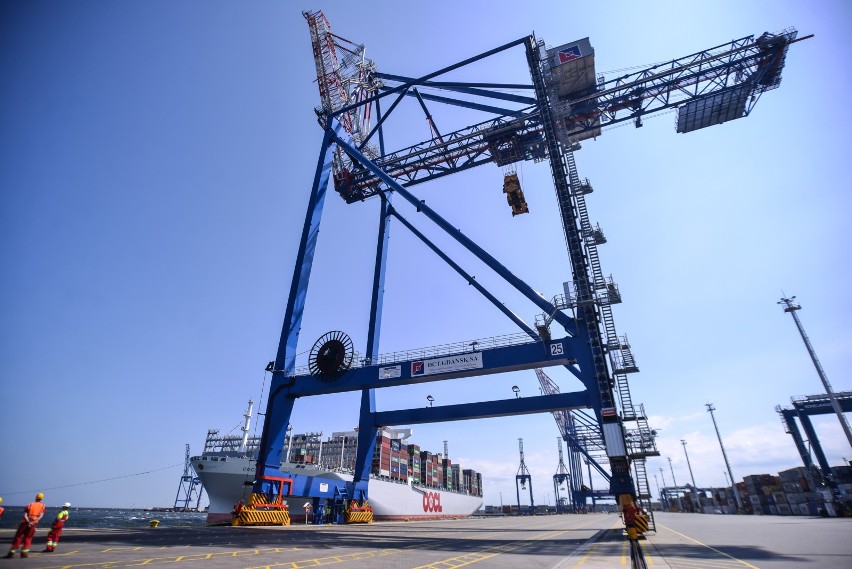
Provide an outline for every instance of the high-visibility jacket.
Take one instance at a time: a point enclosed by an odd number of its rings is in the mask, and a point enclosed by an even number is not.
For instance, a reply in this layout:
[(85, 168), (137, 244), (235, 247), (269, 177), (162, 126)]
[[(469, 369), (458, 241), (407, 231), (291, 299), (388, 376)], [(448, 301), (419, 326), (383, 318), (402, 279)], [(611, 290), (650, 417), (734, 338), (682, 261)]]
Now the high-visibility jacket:
[(68, 510), (62, 509), (57, 515), (52, 525), (52, 529), (60, 529), (64, 527), (64, 525), (68, 518), (69, 514)]
[(30, 522), (34, 522), (38, 520), (44, 513), (46, 509), (45, 505), (41, 501), (38, 501), (27, 504), (25, 508), (25, 514)]

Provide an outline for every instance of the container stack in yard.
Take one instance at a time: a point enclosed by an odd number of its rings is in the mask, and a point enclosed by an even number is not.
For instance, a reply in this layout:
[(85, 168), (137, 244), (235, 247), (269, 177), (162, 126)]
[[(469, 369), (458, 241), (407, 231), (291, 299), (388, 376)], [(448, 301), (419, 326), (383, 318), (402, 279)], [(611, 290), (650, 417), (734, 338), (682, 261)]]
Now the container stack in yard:
[(776, 498), (783, 497), (783, 504), (789, 509), (786, 500), (781, 489), (781, 482), (780, 478), (767, 474), (745, 476), (743, 480), (747, 497), (751, 507), (752, 511), (755, 515), (777, 515), (779, 512)]

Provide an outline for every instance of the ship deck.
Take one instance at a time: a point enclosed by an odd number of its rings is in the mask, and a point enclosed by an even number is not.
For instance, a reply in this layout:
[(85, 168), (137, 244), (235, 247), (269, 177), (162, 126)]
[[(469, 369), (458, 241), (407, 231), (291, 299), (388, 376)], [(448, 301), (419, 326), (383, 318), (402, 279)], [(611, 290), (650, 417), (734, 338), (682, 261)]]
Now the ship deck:
[[(630, 565), (619, 517), (614, 514), (599, 514), (480, 518), (423, 522), (393, 522), (359, 526), (219, 527), (166, 527), (138, 529), (94, 529), (66, 528), (56, 553), (38, 553), (47, 530), (39, 528), (27, 566), (31, 568), (117, 568), (144, 565), (161, 565), (182, 569), (257, 568), (298, 568), (327, 566), (389, 568), (452, 568), (464, 566), (487, 568), (534, 567), (552, 569), (621, 567)], [(657, 531), (641, 541), (649, 567), (729, 568), (848, 568), (852, 554), (852, 519), (763, 516), (734, 516), (656, 513)], [(11, 542), (12, 530), (0, 530), (0, 539)]]

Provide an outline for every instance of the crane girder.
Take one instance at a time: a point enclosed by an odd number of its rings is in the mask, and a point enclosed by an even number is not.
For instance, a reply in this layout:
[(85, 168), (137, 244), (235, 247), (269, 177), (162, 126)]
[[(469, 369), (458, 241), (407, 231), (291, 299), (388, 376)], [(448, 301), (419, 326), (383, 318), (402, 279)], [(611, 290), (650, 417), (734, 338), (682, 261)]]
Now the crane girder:
[[(630, 120), (641, 126), (641, 117), (672, 108), (694, 110), (688, 104), (695, 101), (701, 114), (715, 114), (713, 119), (687, 117), (678, 128), (681, 133), (748, 115), (761, 94), (779, 85), (788, 46), (796, 39), (797, 31), (790, 29), (779, 33), (746, 37), (607, 81), (601, 75), (595, 87), (542, 101), (528, 96), (513, 95), (490, 89), (532, 87), (527, 85), (473, 84), (439, 82), (428, 79), (417, 79), (377, 72), (369, 83), (381, 86), (382, 94), (369, 99), (365, 103), (389, 94), (398, 94), (502, 115), (492, 119), (385, 154), (375, 162), (389, 175), (402, 185), (409, 186), (493, 162), (500, 166), (524, 160), (540, 161), (548, 158), (540, 115), (543, 110), (550, 113), (566, 135), (559, 142), (570, 145), (572, 141), (596, 136), (600, 129)], [(348, 160), (335, 173), (335, 188), (349, 204), (376, 196), (381, 186), (379, 178), (354, 161)], [(498, 108), (464, 100), (408, 91), (417, 86), (518, 103), (536, 103), (516, 110)], [(351, 105), (338, 112), (352, 113)], [(402, 86), (392, 87), (391, 82), (400, 82)]]
[(722, 90), (743, 87), (743, 98), (751, 97), (750, 105), (741, 116), (747, 115), (760, 94), (778, 86), (788, 46), (796, 38), (797, 32), (793, 29), (776, 34), (764, 34), (757, 39), (749, 36), (675, 60), (607, 81), (601, 81), (592, 92), (565, 95), (570, 111), (557, 119), (565, 122), (571, 134), (578, 137), (591, 130), (628, 120), (638, 120), (640, 116), (679, 106), (691, 100), (709, 96)]
[[(543, 159), (546, 155), (543, 145), (543, 134), (537, 111), (533, 110), (519, 118), (515, 116), (503, 116), (443, 135), (441, 139), (433, 138), (375, 159), (376, 165), (402, 185), (410, 186), (469, 169), (484, 164), (495, 162), (499, 164), (510, 158), (500, 152), (509, 152), (516, 157), (512, 162), (524, 159)], [(377, 176), (354, 161), (351, 170), (345, 172), (340, 184), (336, 178), (336, 189), (348, 203), (362, 201), (376, 195), (382, 186)]]

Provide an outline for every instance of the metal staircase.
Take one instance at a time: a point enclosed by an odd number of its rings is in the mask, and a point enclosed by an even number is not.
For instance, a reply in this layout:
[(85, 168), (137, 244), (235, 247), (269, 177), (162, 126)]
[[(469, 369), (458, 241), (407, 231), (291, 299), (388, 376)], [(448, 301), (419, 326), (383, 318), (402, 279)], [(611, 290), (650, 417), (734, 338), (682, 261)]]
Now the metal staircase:
[[(647, 475), (646, 457), (659, 455), (654, 442), (654, 435), (648, 425), (643, 405), (639, 405), (638, 414), (632, 399), (627, 374), (638, 372), (638, 367), (626, 336), (618, 337), (611, 306), (621, 302), (620, 292), (612, 277), (604, 278), (596, 245), (607, 242), (599, 225), (592, 226), (585, 202), (585, 196), (593, 191), (588, 179), (580, 181), (572, 151), (568, 150), (564, 154), (574, 202), (583, 237), (583, 245), (588, 263), (595, 296), (595, 302), (605, 333), (604, 348), (608, 356), (622, 419), (625, 423), (636, 421), (637, 427), (627, 431), (629, 455), (633, 469), (638, 500), (645, 510), (650, 512), (651, 491)], [(652, 514), (649, 520), (650, 529), (655, 530)], [(595, 429), (587, 424), (584, 435)], [(583, 424), (581, 419), (574, 423)], [(572, 413), (575, 418), (580, 414)]]
[(643, 404), (639, 404), (636, 416), (637, 428), (627, 432), (627, 440), (632, 464), (634, 468), (634, 478), (637, 490), (637, 498), (648, 515), (649, 528), (655, 531), (655, 525), (651, 503), (652, 498), (650, 485), (646, 469), (646, 458), (661, 455), (656, 447), (655, 437), (656, 433), (649, 427)]

